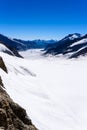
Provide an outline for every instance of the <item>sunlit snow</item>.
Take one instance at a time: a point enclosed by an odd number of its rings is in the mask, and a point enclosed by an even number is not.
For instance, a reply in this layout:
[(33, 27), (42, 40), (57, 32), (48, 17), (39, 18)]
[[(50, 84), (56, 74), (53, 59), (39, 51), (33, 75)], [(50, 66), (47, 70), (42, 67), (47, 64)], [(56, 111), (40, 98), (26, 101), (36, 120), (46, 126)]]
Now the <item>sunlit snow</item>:
[(8, 69), (8, 74), (7, 74), (0, 69), (0, 73), (7, 91), (13, 100), (25, 108), (32, 121), (36, 126), (39, 130), (87, 130), (87, 58), (80, 58), (76, 60), (67, 60), (63, 58), (42, 57), (36, 56), (32, 58), (34, 59), (26, 57), (28, 58), (23, 59), (15, 57), (10, 56), (6, 54), (0, 52), (0, 54), (3, 58)]
[(71, 47), (75, 46), (76, 45), (87, 43), (87, 38), (83, 39), (79, 41), (78, 41), (71, 45)]

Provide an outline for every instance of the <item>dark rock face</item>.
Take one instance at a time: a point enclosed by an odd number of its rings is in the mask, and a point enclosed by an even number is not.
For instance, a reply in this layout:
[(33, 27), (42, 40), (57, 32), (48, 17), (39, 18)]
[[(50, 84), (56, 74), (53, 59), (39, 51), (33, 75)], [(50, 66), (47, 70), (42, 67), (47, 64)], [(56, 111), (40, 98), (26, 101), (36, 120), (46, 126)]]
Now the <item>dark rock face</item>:
[(4, 85), (3, 85), (1, 77), (0, 78), (0, 86), (4, 87)]
[[(15, 42), (17, 41), (12, 40), (9, 38), (1, 34), (0, 35), (0, 43), (1, 43), (7, 47), (7, 48), (13, 52), (14, 56), (16, 56), (22, 58), (23, 58), (18, 52), (19, 49), (23, 47), (21, 43), (19, 42)], [(9, 54), (8, 51), (7, 53)], [(10, 52), (10, 54), (11, 54), (11, 53)]]
[(0, 59), (0, 68), (3, 69), (7, 74), (7, 69), (3, 60), (1, 56)]
[(35, 127), (32, 123), (28, 116), (27, 116), (26, 112), (22, 107), (15, 103), (13, 101), (2, 87), (1, 87), (3, 83), (2, 84), (2, 80), (0, 80), (0, 130), (37, 130), (37, 128), (35, 128)]

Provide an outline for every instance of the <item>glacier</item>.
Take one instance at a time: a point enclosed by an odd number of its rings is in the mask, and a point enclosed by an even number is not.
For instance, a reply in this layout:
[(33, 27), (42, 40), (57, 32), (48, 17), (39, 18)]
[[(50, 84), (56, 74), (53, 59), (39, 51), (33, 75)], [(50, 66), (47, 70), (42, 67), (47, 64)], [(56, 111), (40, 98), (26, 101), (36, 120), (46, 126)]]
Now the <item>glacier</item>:
[[(28, 58), (28, 53), (22, 52), (21, 51), (22, 57), (24, 53), (24, 59), (13, 56), (11, 56), (0, 51), (0, 55), (3, 59), (6, 65), (8, 70), (8, 74), (7, 74), (2, 70), (0, 68), (0, 73), (6, 90), (13, 100), (25, 108), (28, 114), (35, 125), (39, 130), (54, 130), (52, 129), (59, 130), (86, 130), (87, 128), (87, 57), (81, 57), (77, 59), (66, 59), (63, 57), (59, 58), (55, 57), (45, 57), (39, 56), (38, 51), (36, 51), (37, 55), (38, 56), (34, 55), (34, 51), (32, 49), (32, 54)], [(32, 57), (33, 54), (33, 59)]]

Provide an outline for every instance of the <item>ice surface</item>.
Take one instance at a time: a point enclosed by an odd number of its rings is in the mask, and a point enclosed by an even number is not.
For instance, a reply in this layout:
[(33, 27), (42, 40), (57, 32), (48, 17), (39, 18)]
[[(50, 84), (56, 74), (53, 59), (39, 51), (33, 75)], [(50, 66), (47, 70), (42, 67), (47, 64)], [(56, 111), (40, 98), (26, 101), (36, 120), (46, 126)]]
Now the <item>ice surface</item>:
[(76, 60), (68, 60), (61, 58), (48, 57), (48, 58), (37, 57), (36, 59), (36, 55), (34, 60), (34, 58), (24, 59), (19, 58), (10, 56), (6, 54), (0, 52), (0, 56), (2, 56), (8, 69), (8, 74), (7, 74), (0, 69), (0, 74), (2, 77), (5, 86), (7, 91), (11, 97), (15, 101), (24, 107), (35, 125), (40, 129), (38, 130), (87, 130), (87, 58), (80, 58)]

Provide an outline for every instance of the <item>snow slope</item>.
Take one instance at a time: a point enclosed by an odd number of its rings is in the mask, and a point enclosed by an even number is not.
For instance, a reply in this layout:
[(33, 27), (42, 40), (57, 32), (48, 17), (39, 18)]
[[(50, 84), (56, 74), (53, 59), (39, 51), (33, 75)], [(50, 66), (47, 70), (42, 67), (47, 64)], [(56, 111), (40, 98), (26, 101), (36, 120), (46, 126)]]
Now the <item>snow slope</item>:
[(6, 54), (0, 52), (0, 54), (3, 58), (8, 69), (8, 74), (5, 74), (0, 68), (0, 73), (7, 91), (11, 97), (13, 99), (27, 110), (27, 112), (35, 125), (40, 129), (38, 130), (87, 130), (87, 60), (85, 56), (85, 58), (81, 58), (77, 60), (67, 60), (53, 57), (47, 58), (38, 57), (32, 60), (31, 58), (27, 59), (23, 59), (15, 57), (10, 56)]
[(1, 43), (0, 44), (0, 52), (6, 52), (12, 55), (14, 55), (12, 51), (7, 48), (6, 46)]
[(72, 40), (82, 37), (82, 35), (78, 33), (72, 33), (74, 34), (70, 34), (63, 39), (63, 40), (67, 40), (68, 39)]
[(76, 42), (70, 46), (72, 47), (76, 45), (87, 43), (87, 38), (85, 38), (81, 40), (77, 42)]

